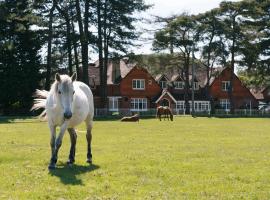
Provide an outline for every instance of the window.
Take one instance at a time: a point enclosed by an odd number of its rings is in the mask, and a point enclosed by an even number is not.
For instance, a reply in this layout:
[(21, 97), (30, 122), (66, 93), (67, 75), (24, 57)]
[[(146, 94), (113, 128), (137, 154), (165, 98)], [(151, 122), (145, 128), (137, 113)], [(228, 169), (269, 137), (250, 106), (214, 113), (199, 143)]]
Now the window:
[(131, 98), (131, 111), (147, 111), (147, 99), (145, 98)]
[(145, 80), (143, 79), (135, 79), (132, 81), (132, 85), (133, 89), (140, 90), (144, 90), (145, 88)]
[[(199, 90), (199, 83), (198, 82), (194, 82), (194, 90)], [(190, 84), (190, 89), (192, 89), (192, 81)]]
[(184, 110), (185, 106), (185, 105), (184, 101), (177, 101), (176, 104), (176, 110)]
[(174, 82), (176, 90), (177, 89), (184, 89), (184, 82), (182, 81), (176, 81), (177, 82)]
[(167, 88), (167, 81), (160, 81), (160, 85), (162, 89), (163, 89)]
[(118, 105), (118, 101), (119, 97), (109, 97), (109, 111), (118, 111), (119, 107)]
[(221, 99), (220, 101), (220, 105), (222, 109), (229, 110), (230, 108), (230, 103), (229, 99)]
[(230, 81), (222, 81), (222, 91), (228, 91), (231, 84), (230, 85)]
[[(209, 111), (210, 109), (210, 102), (208, 101), (194, 101), (194, 107), (195, 111), (199, 112), (204, 111)], [(176, 110), (184, 110), (185, 108), (185, 102), (183, 101), (177, 101), (176, 104)], [(192, 101), (189, 101), (190, 112), (192, 109)]]

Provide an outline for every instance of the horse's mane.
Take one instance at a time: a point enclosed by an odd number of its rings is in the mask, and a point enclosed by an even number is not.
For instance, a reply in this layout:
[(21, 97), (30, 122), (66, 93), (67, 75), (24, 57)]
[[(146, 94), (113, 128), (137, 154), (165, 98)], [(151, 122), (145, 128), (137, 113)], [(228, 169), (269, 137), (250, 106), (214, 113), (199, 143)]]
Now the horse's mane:
[(34, 102), (32, 108), (29, 110), (34, 111), (41, 109), (44, 109), (40, 115), (39, 114), (39, 119), (44, 120), (46, 120), (46, 110), (45, 108), (47, 99), (50, 93), (54, 94), (56, 92), (57, 86), (58, 84), (56, 80), (51, 86), (50, 91), (44, 90), (39, 90), (37, 89), (33, 95), (34, 99)]

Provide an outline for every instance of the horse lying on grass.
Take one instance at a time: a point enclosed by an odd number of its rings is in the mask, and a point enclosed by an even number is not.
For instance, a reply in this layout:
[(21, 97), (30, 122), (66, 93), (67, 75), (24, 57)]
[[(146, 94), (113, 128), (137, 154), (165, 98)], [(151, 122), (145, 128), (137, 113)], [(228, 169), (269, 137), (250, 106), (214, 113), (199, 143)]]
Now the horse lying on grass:
[[(67, 129), (70, 135), (71, 144), (69, 158), (66, 164), (73, 164), (75, 161), (75, 152), (77, 136), (74, 127), (85, 121), (86, 126), (87, 130), (86, 134), (87, 144), (87, 162), (91, 164), (92, 160), (91, 146), (92, 134), (91, 132), (93, 124), (94, 108), (93, 95), (89, 87), (85, 84), (76, 80), (77, 76), (75, 72), (70, 78), (68, 75), (63, 75), (55, 74), (55, 82), (53, 83), (49, 92), (44, 90), (37, 90), (35, 96), (37, 97), (31, 110), (37, 110), (41, 108), (46, 108), (41, 114), (41, 116), (47, 119), (51, 134), (51, 138), (50, 142), (51, 148), (51, 156), (50, 163), (48, 167), (50, 169), (54, 169), (56, 166), (58, 155), (59, 148), (61, 147), (63, 136)], [(56, 127), (60, 125), (60, 133), (56, 139)]]
[(138, 121), (139, 123), (139, 115), (137, 114), (134, 115), (129, 117), (124, 117), (120, 120), (123, 122), (137, 122)]
[[(164, 117), (164, 121), (167, 117), (168, 121), (170, 119), (172, 121), (173, 121), (173, 115), (171, 109), (167, 106), (162, 107), (164, 106), (162, 106), (158, 106), (160, 107), (157, 107), (156, 117), (159, 118), (160, 122), (161, 120), (162, 114)], [(170, 115), (170, 118), (169, 117)]]

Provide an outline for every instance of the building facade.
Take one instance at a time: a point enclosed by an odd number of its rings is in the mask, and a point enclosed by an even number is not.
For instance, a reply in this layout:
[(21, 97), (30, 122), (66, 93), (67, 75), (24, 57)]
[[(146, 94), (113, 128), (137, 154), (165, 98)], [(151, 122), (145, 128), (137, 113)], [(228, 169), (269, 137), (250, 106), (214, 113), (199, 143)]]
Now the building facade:
[[(170, 107), (174, 112), (179, 114), (186, 113), (185, 101), (184, 79), (182, 75), (176, 72), (161, 74), (154, 78), (146, 69), (135, 64), (129, 63), (127, 58), (119, 61), (110, 61), (108, 68), (107, 79), (108, 101), (108, 108), (104, 108), (112, 112), (117, 112), (123, 110), (128, 110), (132, 112), (142, 112), (151, 110), (161, 105)], [(194, 78), (194, 108), (196, 112), (210, 112), (210, 105), (215, 106), (216, 109), (230, 110), (230, 103), (228, 93), (228, 89), (230, 86), (230, 68), (225, 68), (216, 77), (212, 77), (209, 90), (209, 96), (206, 95), (205, 83), (206, 75), (203, 75), (205, 71), (199, 72), (198, 70)], [(249, 89), (244, 86), (236, 75), (234, 75), (233, 84), (233, 94), (235, 109), (241, 109), (254, 108), (258, 107), (258, 102)], [(89, 66), (89, 73), (90, 85), (94, 93), (95, 107), (101, 109), (99, 90), (99, 70), (98, 61), (93, 65)], [(191, 100), (192, 98), (191, 87), (187, 95), (191, 109)], [(192, 78), (193, 77), (189, 76), (190, 87)]]

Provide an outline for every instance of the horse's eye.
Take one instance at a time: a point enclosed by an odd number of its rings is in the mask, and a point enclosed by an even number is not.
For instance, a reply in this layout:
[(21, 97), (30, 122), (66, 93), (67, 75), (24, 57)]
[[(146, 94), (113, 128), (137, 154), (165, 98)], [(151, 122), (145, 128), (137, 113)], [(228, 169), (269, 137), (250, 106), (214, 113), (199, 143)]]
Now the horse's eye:
[(58, 94), (61, 94), (61, 91), (58, 91)]
[(76, 91), (73, 91), (73, 96), (75, 92)]

